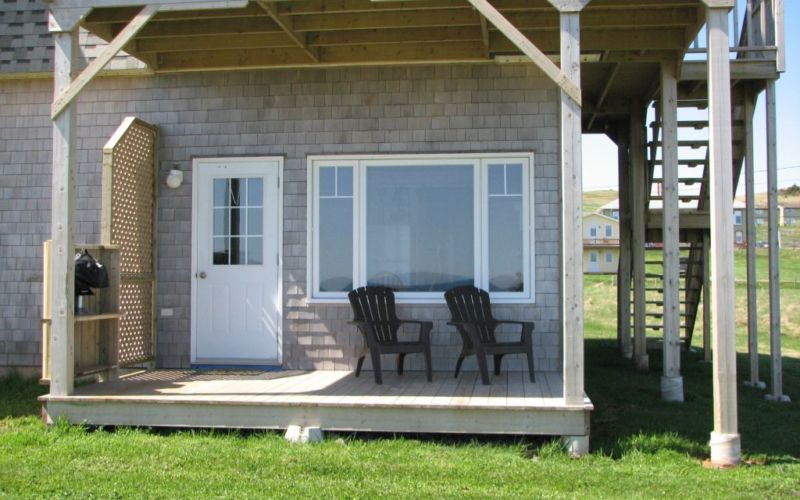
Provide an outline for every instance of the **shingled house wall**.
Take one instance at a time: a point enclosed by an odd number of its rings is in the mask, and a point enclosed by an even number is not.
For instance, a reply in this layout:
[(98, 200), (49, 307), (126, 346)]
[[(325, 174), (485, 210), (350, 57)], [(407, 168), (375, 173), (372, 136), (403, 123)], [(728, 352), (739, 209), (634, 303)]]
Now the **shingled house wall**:
[[(345, 369), (351, 367), (361, 339), (347, 322), (351, 313), (346, 305), (307, 305), (306, 300), (306, 159), (308, 155), (339, 154), (522, 151), (535, 151), (534, 173), (536, 281), (536, 304), (498, 306), (498, 317), (535, 320), (538, 368), (560, 370), (559, 297), (560, 255), (557, 91), (544, 75), (528, 65), (470, 65), (236, 72), (97, 79), (81, 96), (78, 133), (78, 241), (98, 241), (99, 225), (101, 147), (125, 115), (134, 115), (160, 127), (160, 180), (175, 165), (190, 173), (192, 157), (270, 155), (284, 156), (284, 361), (289, 368)], [(51, 83), (47, 80), (0, 81), (0, 246), (0, 323), (0, 366), (38, 366), (40, 349), (41, 242), (49, 235), (50, 120)], [(158, 221), (158, 308), (173, 308), (173, 317), (158, 318), (158, 366), (188, 367), (190, 356), (191, 175), (179, 190), (160, 190)], [(435, 321), (434, 353), (436, 368), (451, 369), (460, 339), (446, 323), (448, 315), (443, 305), (402, 306), (401, 314)], [(521, 360), (511, 360), (510, 367), (521, 369)]]

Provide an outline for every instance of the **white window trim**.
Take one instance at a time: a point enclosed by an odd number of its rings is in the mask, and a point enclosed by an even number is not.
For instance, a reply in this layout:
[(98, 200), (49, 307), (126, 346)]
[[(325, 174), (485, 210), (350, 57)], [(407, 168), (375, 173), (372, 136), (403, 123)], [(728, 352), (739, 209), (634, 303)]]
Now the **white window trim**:
[[(319, 257), (316, 250), (319, 243), (319, 233), (316, 226), (319, 216), (319, 166), (353, 166), (353, 187), (354, 199), (353, 212), (354, 242), (353, 263), (355, 288), (365, 283), (366, 255), (363, 244), (366, 240), (364, 219), (366, 208), (366, 164), (379, 161), (382, 167), (421, 165), (451, 165), (455, 162), (471, 162), (475, 167), (474, 219), (475, 273), (477, 286), (488, 290), (488, 241), (482, 236), (488, 233), (488, 164), (496, 162), (520, 161), (527, 165), (527, 178), (523, 180), (523, 204), (527, 201), (529, 209), (524, 212), (523, 225), (528, 228), (527, 241), (523, 251), (523, 269), (526, 286), (526, 292), (491, 292), (492, 299), (498, 303), (535, 303), (535, 236), (534, 153), (505, 153), (477, 154), (409, 154), (387, 155), (312, 155), (307, 158), (308, 195), (307, 200), (307, 303), (347, 303), (346, 293), (340, 292), (316, 292), (319, 288)], [(398, 303), (427, 304), (444, 304), (443, 292), (422, 293), (416, 292), (401, 292), (396, 295)]]

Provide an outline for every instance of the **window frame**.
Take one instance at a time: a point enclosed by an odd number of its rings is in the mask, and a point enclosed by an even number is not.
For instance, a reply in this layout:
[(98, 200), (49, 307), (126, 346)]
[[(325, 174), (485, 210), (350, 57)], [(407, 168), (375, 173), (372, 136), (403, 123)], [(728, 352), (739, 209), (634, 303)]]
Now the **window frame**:
[[(499, 303), (535, 303), (535, 235), (534, 156), (532, 152), (519, 153), (431, 154), (328, 155), (308, 155), (307, 160), (307, 241), (306, 294), (308, 303), (347, 303), (347, 292), (319, 292), (319, 179), (321, 167), (353, 167), (353, 282), (354, 288), (366, 284), (366, 271), (367, 257), (366, 244), (367, 172), (369, 167), (390, 168), (406, 166), (450, 166), (471, 164), (473, 168), (473, 255), (476, 286), (489, 290), (488, 215), (489, 211), (488, 180), (490, 164), (522, 163), (523, 169), (522, 197), (523, 209), (523, 231), (528, 231), (523, 236), (523, 268), (525, 292), (490, 292), (492, 299)], [(396, 297), (397, 303), (444, 303), (443, 292), (397, 292)]]

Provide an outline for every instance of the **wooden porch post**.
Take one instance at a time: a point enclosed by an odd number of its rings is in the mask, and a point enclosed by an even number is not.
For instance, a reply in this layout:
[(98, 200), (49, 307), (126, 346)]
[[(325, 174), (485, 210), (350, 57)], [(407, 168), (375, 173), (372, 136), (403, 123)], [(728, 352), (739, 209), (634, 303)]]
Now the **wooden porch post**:
[(731, 92), (728, 27), (728, 7), (720, 2), (706, 9), (708, 48), (708, 83), (710, 130), (710, 176), (712, 291), (713, 394), (714, 398), (714, 431), (710, 434), (711, 462), (717, 465), (737, 465), (742, 458), (738, 422), (736, 367), (734, 281), (733, 240), (732, 138), (731, 123)]
[(766, 384), (760, 380), (759, 371), (758, 326), (756, 285), (756, 246), (754, 172), (753, 123), (755, 100), (753, 89), (748, 89), (745, 93), (744, 100), (745, 158), (745, 178), (746, 204), (745, 225), (747, 248), (747, 310), (748, 332), (749, 378), (744, 384), (751, 387), (765, 388)]
[(641, 370), (646, 370), (650, 367), (646, 344), (646, 320), (645, 237), (645, 196), (647, 188), (645, 154), (645, 121), (644, 106), (639, 102), (635, 101), (631, 104), (630, 121), (630, 159), (631, 177), (632, 249), (633, 284), (634, 294), (634, 336), (633, 340), (634, 360), (636, 367)]
[[(53, 148), (51, 234), (52, 241), (51, 254), (51, 347), (51, 370), (50, 395), (63, 396), (71, 394), (74, 388), (74, 276), (72, 270), (74, 255), (73, 231), (75, 206), (76, 142), (75, 138), (76, 120), (76, 103), (72, 102), (53, 121)], [(54, 101), (68, 88), (75, 74), (79, 49), (77, 28), (62, 29), (51, 15), (50, 24), (55, 45), (54, 64)]]
[(780, 255), (779, 240), (778, 213), (777, 148), (776, 99), (775, 80), (769, 80), (766, 87), (767, 143), (768, 218), (769, 248), (769, 283), (770, 329), (771, 392), (765, 397), (769, 400), (781, 402), (790, 402), (788, 395), (783, 394), (782, 360), (781, 353), (780, 296), (780, 282), (779, 259)]
[[(584, 400), (584, 336), (582, 208), (582, 105), (562, 89), (560, 97), (561, 103), (561, 131), (562, 227), (563, 243), (562, 252), (563, 306), (562, 313), (564, 402), (569, 405), (582, 405)], [(572, 84), (580, 88), (580, 7), (560, 8), (560, 47), (562, 71)], [(588, 428), (586, 435), (566, 437), (571, 455), (579, 456), (589, 452)]]
[(663, 142), (662, 154), (663, 222), (662, 226), (663, 244), (663, 374), (661, 380), (661, 396), (664, 401), (684, 402), (683, 381), (680, 372), (680, 325), (681, 321), (680, 308), (679, 222), (678, 171), (677, 74), (676, 63), (661, 63), (661, 109)]
[[(583, 361), (583, 337), (584, 319), (583, 315), (582, 208), (582, 162), (581, 143), (582, 125), (581, 106), (562, 90), (561, 95), (561, 146), (563, 211), (562, 215), (563, 253), (563, 288), (564, 396), (567, 404), (582, 404), (584, 397)], [(575, 84), (580, 82), (579, 12), (562, 12), (560, 16), (561, 32), (561, 52), (562, 70)]]
[(618, 339), (620, 351), (623, 356), (629, 359), (633, 358), (633, 349), (631, 337), (631, 226), (630, 199), (630, 160), (629, 149), (630, 145), (628, 125), (618, 126), (617, 137), (618, 159), (619, 207), (620, 251), (617, 281)]

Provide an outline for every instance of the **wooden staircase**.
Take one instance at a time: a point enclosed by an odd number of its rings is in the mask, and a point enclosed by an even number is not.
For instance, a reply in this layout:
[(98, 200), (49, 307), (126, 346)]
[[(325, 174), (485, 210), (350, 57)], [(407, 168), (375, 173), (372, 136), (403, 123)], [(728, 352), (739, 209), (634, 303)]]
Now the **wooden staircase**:
[[(705, 84), (699, 85), (695, 82), (683, 82), (679, 85), (678, 124), (679, 201), (681, 218), (688, 216), (693, 218), (695, 222), (691, 227), (684, 227), (684, 223), (680, 222), (681, 264), (681, 328), (683, 332), (683, 346), (688, 349), (691, 345), (703, 294), (706, 259), (704, 257), (703, 241), (710, 236), (708, 112), (708, 103), (705, 96)], [(646, 217), (646, 331), (660, 333), (663, 329), (663, 261), (661, 217)], [(650, 124), (649, 141), (647, 145), (647, 177), (648, 189), (645, 195), (646, 214), (662, 214), (662, 132), (658, 101), (653, 104), (655, 118)], [(733, 85), (733, 159), (734, 197), (744, 159), (744, 95)]]

